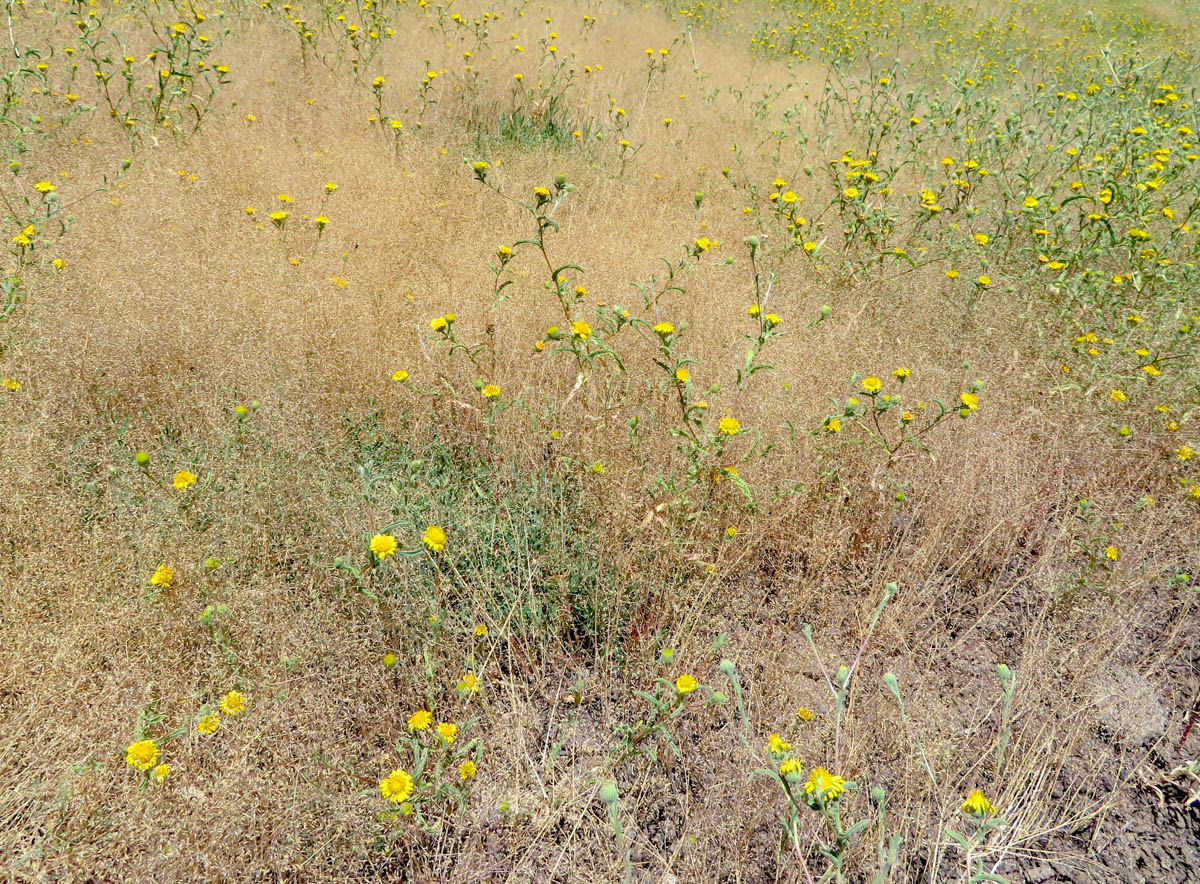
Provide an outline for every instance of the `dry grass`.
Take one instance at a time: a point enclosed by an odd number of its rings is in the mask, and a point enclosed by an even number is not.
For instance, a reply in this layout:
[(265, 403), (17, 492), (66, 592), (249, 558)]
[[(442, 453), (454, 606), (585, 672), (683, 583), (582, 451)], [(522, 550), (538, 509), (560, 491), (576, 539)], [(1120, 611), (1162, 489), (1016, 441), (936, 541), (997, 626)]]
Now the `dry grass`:
[[(779, 841), (783, 797), (755, 771), (768, 733), (785, 734), (806, 766), (824, 764), (861, 784), (849, 815), (869, 817), (869, 787), (886, 789), (888, 829), (906, 839), (891, 881), (966, 880), (947, 834), (967, 790), (983, 787), (1009, 820), (987, 862), (1006, 876), (1051, 857), (1095, 881), (1108, 811), (1129, 805), (1144, 762), (1194, 756), (1199, 735), (1176, 747), (1196, 695), (1195, 595), (1167, 584), (1172, 568), (1198, 567), (1194, 505), (1165, 493), (1170, 477), (1134, 449), (1115, 451), (1094, 416), (1062, 391), (1040, 330), (1054, 322), (1029, 290), (996, 292), (968, 311), (937, 267), (888, 281), (835, 286), (803, 260), (779, 260), (771, 304), (791, 330), (741, 397), (730, 380), (745, 345), (738, 327), (752, 286), (740, 240), (758, 229), (720, 175), (737, 141), (758, 179), (804, 176), (771, 163), (763, 122), (727, 86), (753, 93), (823, 77), (823, 69), (753, 59), (739, 35), (701, 30), (685, 45), (665, 81), (646, 91), (642, 45), (669, 45), (679, 28), (654, 10), (606, 10), (591, 35), (577, 30), (582, 8), (566, 8), (559, 42), (604, 71), (580, 78), (571, 105), (579, 116), (607, 117), (609, 96), (629, 107), (640, 152), (619, 176), (613, 149), (474, 140), (468, 121), (510, 101), (509, 28), (534, 48), (542, 9), (500, 20), (488, 87), (460, 105), (446, 76), (434, 84), (441, 103), (399, 145), (370, 126), (371, 91), (300, 57), (278, 24), (242, 11), (220, 57), (235, 73), (210, 122), (185, 144), (144, 142), (118, 185), (77, 205), (75, 226), (53, 251), (69, 264), (4, 323), (0, 367), (23, 385), (0, 403), (0, 876), (18, 880), (277, 880), (806, 881), (795, 851)], [(643, 405), (607, 399), (599, 380), (562, 412), (576, 369), (530, 348), (555, 316), (532, 254), (518, 254), (512, 297), (494, 309), (488, 263), (497, 245), (526, 236), (528, 220), (472, 180), (466, 161), (486, 154), (508, 190), (523, 193), (560, 172), (578, 188), (561, 212), (553, 253), (585, 268), (590, 299), (638, 306), (633, 288), (698, 235), (723, 243), (662, 305), (686, 333), (696, 386), (721, 383), (712, 408), (785, 440), (787, 418), (803, 429), (796, 444), (742, 468), (761, 505), (749, 512), (726, 484), (702, 519), (676, 522), (646, 490), (656, 469), (681, 469), (672, 439), (660, 432), (631, 447), (628, 420), (670, 407), (644, 354), (624, 377)], [(885, 375), (900, 364), (914, 371), (907, 396), (933, 399), (983, 378), (985, 406), (889, 470), (907, 491), (898, 508), (877, 456), (808, 439), (853, 373)], [(435, 835), (381, 815), (377, 780), (402, 762), (390, 748), (423, 703), (473, 724), (484, 755), (466, 802)], [(732, 702), (684, 716), (673, 733), (684, 754), (614, 763), (613, 725), (645, 714), (634, 692), (684, 670), (730, 694), (717, 665), (736, 660), (750, 723), (748, 747)], [(459, 574), (431, 582), (423, 560), (396, 566), (368, 598), (331, 564), (338, 555), (361, 565), (369, 535), (416, 512), (448, 528)], [(493, 382), (531, 395), (489, 434), (462, 360), (445, 360), (427, 321), (448, 310), (470, 343), (495, 324)], [(33, 179), (93, 183), (130, 147), (97, 115), (40, 147)], [(415, 8), (401, 12), (405, 30), (371, 69), (395, 84), (397, 111), (414, 96), (424, 62), (462, 64)], [(1076, 590), (1079, 497), (1123, 521), (1120, 564), (1102, 592)], [(148, 705), (186, 733), (170, 743), (168, 783), (143, 789), (122, 755)], [(860, 657), (835, 751), (835, 702), (800, 626), (807, 623), (829, 669)], [(235, 687), (249, 696), (249, 710), (204, 739), (191, 726), (197, 711)], [(332, 221), (320, 241), (297, 223), (286, 243), (264, 217), (281, 191), (294, 196), (293, 219), (323, 211)], [(155, 478), (191, 468), (204, 486), (188, 511), (133, 464), (134, 451), (149, 451)], [(1008, 767), (996, 777), (1000, 662), (1017, 673)], [(606, 778), (618, 781), (626, 838), (618, 848), (597, 791)], [(223, 644), (197, 618), (215, 602), (231, 608)], [(152, 599), (145, 578), (164, 561), (179, 574), (171, 589)], [(481, 672), (485, 689), (467, 703), (452, 688), (466, 667)], [(851, 847), (851, 866), (872, 868), (874, 829)], [(868, 639), (867, 626), (887, 580), (901, 586)], [(1113, 714), (1131, 684), (1144, 686), (1143, 713)], [(907, 726), (880, 678), (891, 671), (905, 695)], [(365, 464), (384, 480), (366, 496), (356, 467)], [(827, 302), (834, 315), (813, 329), (800, 328)], [(254, 399), (262, 406), (242, 424), (232, 409)], [(1146, 492), (1163, 496), (1156, 509), (1131, 509)], [(397, 367), (411, 372), (413, 388), (388, 380)]]

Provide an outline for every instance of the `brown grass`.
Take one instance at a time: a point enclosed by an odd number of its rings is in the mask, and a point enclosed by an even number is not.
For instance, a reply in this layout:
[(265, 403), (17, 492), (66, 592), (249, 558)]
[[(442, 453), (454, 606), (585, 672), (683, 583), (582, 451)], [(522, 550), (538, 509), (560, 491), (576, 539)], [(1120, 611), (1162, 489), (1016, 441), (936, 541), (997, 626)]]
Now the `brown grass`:
[[(487, 154), (509, 190), (523, 193), (560, 171), (576, 185), (551, 248), (583, 268), (594, 299), (641, 306), (633, 288), (696, 235), (711, 235), (735, 264), (696, 269), (667, 312), (683, 322), (697, 382), (723, 384), (712, 406), (776, 437), (818, 424), (850, 375), (911, 367), (913, 398), (953, 394), (974, 377), (986, 381), (983, 409), (937, 436), (934, 458), (907, 456), (893, 471), (909, 484), (905, 508), (894, 510), (877, 460), (863, 450), (824, 454), (808, 439), (742, 471), (758, 490), (802, 482), (803, 493), (679, 526), (657, 511), (640, 467), (679, 462), (661, 433), (635, 452), (627, 444), (630, 407), (606, 407), (597, 388), (555, 423), (565, 438), (551, 456), (531, 417), (568, 397), (575, 370), (529, 348), (554, 316), (533, 257), (518, 256), (515, 295), (493, 312), (486, 263), (497, 245), (523, 236), (525, 220), (470, 179), (469, 113), (437, 84), (442, 103), (398, 151), (369, 127), (370, 92), (300, 58), (275, 25), (236, 28), (222, 55), (237, 77), (210, 124), (189, 142), (142, 147), (120, 185), (83, 203), (59, 250), (69, 267), (7, 322), (0, 366), (24, 385), (0, 404), (0, 876), (18, 880), (619, 880), (627, 873), (596, 793), (600, 779), (617, 779), (636, 880), (805, 881), (793, 851), (779, 848), (781, 797), (753, 773), (768, 733), (784, 733), (807, 765), (825, 764), (860, 782), (854, 818), (867, 815), (870, 786), (888, 790), (888, 828), (906, 837), (895, 881), (956, 880), (962, 865), (945, 834), (967, 789), (983, 787), (1011, 821), (993, 854), (1003, 874), (1050, 855), (1093, 876), (1107, 809), (1128, 801), (1136, 771), (1152, 752), (1174, 759), (1197, 749), (1174, 747), (1195, 696), (1195, 604), (1154, 575), (1196, 559), (1194, 518), (1171, 502), (1132, 514), (1129, 503), (1167, 480), (1135, 455), (1114, 455), (1062, 392), (1028, 315), (1031, 293), (986, 297), (974, 313), (953, 301), (939, 272), (829, 290), (799, 259), (778, 263), (772, 305), (792, 331), (742, 398), (731, 389), (749, 283), (741, 239), (753, 231), (720, 173), (737, 141), (759, 179), (804, 177), (754, 151), (764, 127), (731, 95), (701, 96), (752, 79), (754, 93), (789, 76), (716, 35), (695, 39), (698, 82), (686, 46), (662, 87), (643, 92), (641, 46), (670, 43), (674, 27), (651, 10), (605, 15), (591, 38), (578, 36), (575, 8), (563, 12), (560, 42), (605, 69), (575, 89), (576, 112), (605, 114), (609, 94), (630, 109), (641, 151), (618, 178), (612, 150), (490, 148)], [(432, 434), (479, 452), (496, 471), (497, 500), (516, 476), (555, 472), (563, 455), (608, 468), (578, 480), (585, 524), (564, 515), (556, 530), (595, 536), (599, 572), (588, 585), (604, 628), (596, 641), (563, 621), (539, 631), (516, 629), (496, 600), (564, 585), (527, 557), (499, 576), (484, 555), (457, 594), (444, 637), (428, 643), (425, 601), (397, 592), (375, 602), (349, 589), (330, 564), (337, 555), (361, 562), (364, 539), (394, 518), (386, 493), (364, 500), (345, 426), (371, 413), (420, 450)], [(411, 709), (431, 699), (447, 715), (476, 718), (485, 758), (466, 806), (435, 835), (381, 818), (376, 781), (399, 763), (391, 749)], [(730, 704), (683, 717), (676, 733), (683, 757), (612, 764), (612, 724), (643, 714), (634, 692), (684, 670), (729, 693), (716, 665), (723, 656), (737, 661), (752, 727), (748, 752)], [(422, 398), (388, 380), (402, 366), (429, 391), (440, 375), (466, 390), (474, 375), (430, 343), (427, 320), (450, 309), (469, 342), (495, 323), (495, 380), (505, 391), (532, 390), (528, 412), (506, 412), (497, 443), (487, 440), (476, 400), (442, 393)], [(1077, 570), (1078, 498), (1126, 518), (1111, 596), (1064, 592)], [(99, 117), (52, 145), (36, 174), (94, 182), (126, 148)], [(139, 713), (150, 703), (186, 735), (171, 743), (169, 784), (143, 791), (122, 758)], [(834, 758), (834, 702), (800, 628), (808, 622), (827, 667), (853, 662), (886, 580), (902, 587), (863, 649)], [(426, 56), (456, 64), (459, 51), (415, 25), (376, 65), (401, 96), (413, 94)], [(1123, 672), (1145, 677), (1166, 729), (1122, 728), (1096, 698)], [(280, 191), (295, 196), (294, 217), (316, 214), (325, 180), (341, 186), (322, 209), (333, 221), (315, 249), (310, 228), (286, 246), (270, 224), (256, 231), (243, 206), (263, 217)], [(132, 465), (143, 448), (160, 478), (184, 466), (215, 482), (187, 518)], [(250, 710), (204, 740), (190, 726), (197, 709), (236, 686), (248, 694)], [(1017, 672), (1010, 766), (995, 779), (1000, 662)], [(483, 514), (439, 509), (430, 512), (458, 543), (497, 536)], [(484, 692), (468, 708), (451, 689), (470, 654), (486, 666)], [(218, 601), (233, 609), (225, 653), (198, 623), (200, 610)], [(507, 102), (513, 69), (496, 37), (493, 83), (478, 106)], [(145, 578), (162, 561), (179, 572), (172, 590), (148, 599)], [(907, 730), (880, 677), (896, 672), (910, 714)], [(262, 402), (235, 446), (233, 404)], [(534, 49), (539, 10), (511, 27)], [(868, 869), (875, 846), (870, 834), (854, 848), (853, 862)], [(828, 457), (840, 464), (841, 484), (818, 479)], [(643, 355), (629, 373), (635, 387), (652, 378)], [(800, 328), (826, 302), (834, 317), (813, 329)], [(466, 635), (472, 618), (491, 623), (484, 643)], [(499, 508), (500, 518), (527, 532), (521, 512)], [(808, 726), (794, 721), (799, 704), (816, 713)], [(394, 672), (379, 663), (389, 649), (401, 657)], [(676, 663), (654, 662), (669, 645)]]

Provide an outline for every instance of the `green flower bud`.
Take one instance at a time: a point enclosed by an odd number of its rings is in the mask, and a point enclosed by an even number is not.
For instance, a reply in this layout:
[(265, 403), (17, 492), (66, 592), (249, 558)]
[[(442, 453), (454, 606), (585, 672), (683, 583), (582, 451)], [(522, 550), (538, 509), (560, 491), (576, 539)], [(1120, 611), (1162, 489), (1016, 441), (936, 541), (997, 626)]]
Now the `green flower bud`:
[(618, 800), (619, 796), (616, 784), (612, 781), (607, 781), (600, 787), (599, 794), (600, 798), (605, 804), (610, 806), (615, 804)]
[(694, 195), (694, 204), (696, 208), (699, 208), (705, 198), (705, 194), (701, 191), (697, 191)]
[(144, 468), (148, 467), (150, 461), (150, 457), (148, 453), (144, 451), (138, 451), (135, 456), (136, 463), (141, 467)]
[(729, 679), (733, 681), (736, 677), (736, 667), (733, 661), (726, 658), (721, 660), (719, 667), (720, 671)]
[(813, 168), (811, 164), (804, 164), (802, 168), (803, 173), (807, 176), (811, 177), (813, 174)]
[(554, 180), (555, 186), (560, 189), (566, 185), (567, 181), (566, 176), (562, 174), (557, 174)]
[(831, 315), (832, 311), (832, 307), (828, 304), (824, 304), (820, 309), (820, 315), (825, 318)]
[(759, 237), (752, 235), (747, 237), (743, 240), (744, 244), (753, 252), (756, 250), (759, 244)]
[(885, 673), (882, 679), (885, 686), (891, 692), (895, 695), (899, 696), (899, 690), (897, 678), (894, 673), (890, 672)]

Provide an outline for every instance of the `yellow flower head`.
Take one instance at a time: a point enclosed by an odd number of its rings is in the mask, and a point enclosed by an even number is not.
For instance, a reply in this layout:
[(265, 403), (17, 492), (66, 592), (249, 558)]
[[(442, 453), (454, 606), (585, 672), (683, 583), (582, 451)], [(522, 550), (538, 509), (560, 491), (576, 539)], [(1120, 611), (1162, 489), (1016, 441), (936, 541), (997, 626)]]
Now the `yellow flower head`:
[(911, 376), (911, 370), (904, 367), (899, 367), (892, 372), (893, 376), (901, 380), (903, 380)]
[(718, 428), (721, 433), (727, 436), (737, 435), (741, 430), (740, 424), (736, 418), (726, 416), (720, 419), (718, 423)]
[(978, 817), (984, 817), (996, 813), (996, 808), (985, 796), (981, 790), (972, 790), (962, 805), (963, 812)]
[(480, 637), (485, 637), (488, 633), (488, 627), (484, 624), (476, 624), (473, 629), (475, 636)]
[(690, 377), (690, 373), (688, 369), (684, 367), (681, 367), (674, 372), (674, 376), (677, 381), (681, 383), (687, 383)]
[(380, 782), (380, 792), (383, 798), (398, 804), (404, 802), (413, 791), (413, 782), (409, 774), (401, 769), (396, 769)]
[(448, 744), (453, 743), (458, 732), (458, 728), (455, 724), (448, 722), (443, 722), (437, 725), (437, 731), (441, 738)]
[(1113, 545), (1109, 545), (1104, 549), (1104, 554), (1107, 559), (1114, 562), (1120, 560), (1120, 553), (1118, 548)]
[(407, 723), (410, 731), (423, 731), (428, 730), (432, 723), (432, 714), (427, 710), (423, 709), (419, 709), (408, 718)]
[(198, 721), (196, 727), (199, 732), (203, 734), (210, 735), (216, 732), (220, 726), (220, 720), (218, 715), (214, 714), (208, 714), (201, 717)]
[(840, 418), (831, 418), (826, 422), (825, 427), (828, 432), (835, 433), (840, 432), (841, 428)]
[(160, 755), (160, 751), (153, 739), (144, 739), (128, 745), (126, 753), (126, 763), (140, 770), (147, 770), (154, 765)]
[(689, 674), (685, 674), (680, 675), (675, 682), (675, 686), (678, 693), (682, 695), (694, 691), (698, 685), (696, 679)]
[(424, 533), (422, 540), (423, 544), (429, 549), (434, 552), (440, 552), (445, 549), (447, 540), (445, 532), (441, 527), (434, 525), (429, 525)]
[(499, 386), (494, 384), (487, 384), (481, 390), (481, 394), (487, 399), (492, 399), (498, 397), (501, 391)]
[(1025, 197), (1022, 202), (1022, 205), (1026, 208), (1036, 208), (1039, 204), (1039, 200), (1031, 195)]
[(461, 780), (465, 781), (475, 776), (477, 772), (477, 766), (473, 760), (467, 759), (458, 766), (458, 771)]
[(1124, 392), (1118, 389), (1113, 389), (1110, 394), (1110, 399), (1115, 402), (1125, 402), (1128, 397)]
[(761, 308), (757, 305), (750, 305), (746, 310), (747, 315), (751, 317), (758, 317), (761, 312)]
[(810, 795), (814, 794), (826, 801), (836, 800), (845, 789), (845, 780), (840, 776), (834, 775), (823, 767), (816, 767), (811, 771), (810, 776), (804, 787), (805, 792)]
[(771, 733), (768, 738), (768, 748), (771, 753), (782, 754), (790, 751), (792, 747), (786, 740), (776, 733)]
[(796, 714), (799, 719), (806, 722), (813, 720), (813, 713), (808, 707), (800, 706), (797, 710)]
[(777, 314), (769, 313), (764, 316), (764, 320), (769, 327), (774, 327), (781, 323), (782, 319)]
[(375, 534), (369, 543), (370, 551), (378, 558), (383, 559), (390, 555), (394, 554), (398, 546), (397, 542), (394, 536), (386, 534)]
[(383, 655), (382, 660), (383, 665), (389, 668), (395, 665), (397, 659), (395, 653), (388, 652)]
[(976, 394), (970, 393), (961, 393), (959, 399), (963, 406), (970, 410), (976, 410), (978, 407), (978, 398)]
[(653, 328), (654, 332), (661, 337), (665, 338), (675, 331), (675, 327), (669, 322), (662, 321), (654, 325)]
[(977, 277), (976, 282), (980, 287), (985, 287), (989, 286), (992, 282), (989, 276), (985, 275), (981, 275)]
[(156, 782), (161, 783), (165, 781), (171, 770), (171, 766), (164, 763), (154, 767), (152, 774)]
[(585, 339), (591, 336), (592, 331), (589, 325), (585, 322), (576, 320), (572, 324), (572, 333), (576, 338)]
[(406, 370), (398, 369), (391, 375), (392, 381), (401, 382), (405, 380), (409, 377), (409, 373)]
[(159, 566), (151, 576), (149, 581), (153, 585), (169, 589), (175, 576), (175, 572), (168, 566), (164, 564)]
[(876, 393), (882, 388), (882, 382), (877, 376), (867, 376), (862, 382), (863, 389), (869, 393)]
[(227, 715), (234, 716), (245, 710), (246, 707), (244, 695), (237, 691), (229, 691), (225, 697), (220, 701), (219, 706), (220, 710)]
[(183, 470), (176, 472), (173, 478), (173, 487), (177, 490), (186, 490), (196, 481), (197, 476), (189, 471)]
[(430, 328), (435, 331), (440, 331), (446, 328), (448, 324), (445, 316), (439, 316), (430, 321)]
[(460, 679), (456, 685), (456, 690), (463, 694), (474, 694), (479, 692), (480, 686), (478, 677), (472, 672), (467, 672)]
[(782, 776), (788, 777), (794, 775), (799, 775), (802, 771), (802, 765), (799, 759), (795, 758), (787, 758), (779, 765), (779, 771)]

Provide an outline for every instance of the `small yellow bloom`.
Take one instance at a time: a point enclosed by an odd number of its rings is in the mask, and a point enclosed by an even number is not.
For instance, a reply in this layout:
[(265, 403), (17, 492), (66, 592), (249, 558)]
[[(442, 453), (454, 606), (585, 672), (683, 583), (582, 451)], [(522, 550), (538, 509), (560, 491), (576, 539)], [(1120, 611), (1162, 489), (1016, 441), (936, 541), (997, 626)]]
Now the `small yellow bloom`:
[(816, 794), (825, 801), (836, 800), (845, 789), (845, 781), (843, 777), (834, 775), (823, 767), (816, 767), (811, 771), (810, 776), (804, 787), (805, 792), (811, 795)]
[(147, 770), (153, 766), (160, 755), (160, 751), (153, 739), (144, 739), (131, 744), (127, 747), (126, 758), (126, 763), (140, 770)]
[(979, 790), (972, 790), (962, 805), (963, 812), (978, 817), (984, 817), (996, 813), (996, 808), (985, 796), (983, 792)]
[(490, 400), (499, 396), (501, 391), (499, 386), (494, 384), (488, 384), (481, 388), (481, 393), (485, 398)]
[(758, 317), (761, 312), (761, 308), (757, 305), (750, 305), (746, 310), (747, 315), (751, 317)]
[(432, 723), (432, 714), (427, 710), (423, 709), (419, 709), (408, 718), (407, 723), (410, 731), (423, 731), (428, 730)]
[(413, 782), (410, 775), (402, 769), (396, 769), (380, 782), (380, 790), (382, 797), (395, 803), (403, 803), (413, 791)]
[(698, 685), (696, 679), (689, 674), (685, 674), (680, 675), (675, 682), (675, 686), (678, 693), (682, 695), (694, 691)]
[(234, 716), (244, 711), (246, 707), (244, 695), (237, 691), (230, 690), (227, 694), (219, 703), (220, 710), (227, 715)]
[(585, 339), (591, 336), (592, 331), (589, 325), (585, 322), (577, 320), (572, 323), (572, 333), (576, 338)]
[(479, 692), (480, 686), (478, 677), (472, 672), (466, 672), (460, 679), (456, 685), (456, 690), (463, 694), (474, 694)]
[(986, 287), (990, 285), (992, 281), (989, 276), (985, 275), (981, 275), (977, 277), (976, 282), (980, 287)]
[(826, 422), (825, 427), (828, 432), (835, 433), (840, 432), (841, 428), (840, 418), (831, 418)]
[(1119, 389), (1113, 389), (1110, 394), (1110, 399), (1115, 402), (1123, 402), (1127, 401), (1127, 395)]
[(978, 395), (971, 393), (963, 393), (958, 397), (963, 406), (972, 411), (978, 409)]
[(388, 652), (383, 655), (382, 660), (383, 665), (389, 668), (395, 665), (397, 659), (395, 653)]
[(862, 382), (863, 389), (869, 393), (876, 393), (882, 388), (882, 382), (878, 377), (872, 376), (867, 376)]
[(806, 722), (813, 720), (813, 712), (805, 706), (800, 706), (797, 710), (796, 714), (799, 719)]
[(401, 382), (405, 380), (409, 377), (409, 373), (405, 370), (401, 369), (397, 369), (391, 376), (392, 380), (397, 382)]
[(791, 750), (791, 745), (777, 733), (771, 733), (768, 738), (768, 748), (771, 753), (782, 754)]
[(198, 721), (196, 727), (199, 732), (203, 734), (210, 735), (216, 732), (220, 726), (220, 718), (215, 714), (209, 714), (201, 717)]
[(736, 418), (726, 416), (720, 419), (718, 423), (718, 428), (721, 433), (727, 436), (735, 435), (742, 431), (739, 423)]
[(394, 536), (386, 534), (375, 534), (369, 543), (369, 549), (378, 559), (383, 559), (395, 553), (398, 544)]
[(687, 383), (690, 377), (689, 369), (682, 367), (675, 371), (674, 376), (679, 383)]
[(454, 741), (458, 732), (458, 728), (455, 724), (448, 722), (443, 722), (437, 725), (437, 731), (441, 738), (448, 744), (452, 744)]
[(433, 552), (439, 552), (444, 551), (447, 541), (446, 535), (444, 531), (441, 527), (434, 525), (429, 525), (424, 533), (422, 540), (425, 546)]
[(669, 322), (662, 321), (653, 325), (653, 331), (662, 338), (665, 338), (670, 335), (675, 331), (675, 327)]
[(1177, 458), (1182, 461), (1190, 460), (1194, 455), (1193, 449), (1185, 445), (1180, 445), (1175, 451)]
[(10, 392), (15, 392), (19, 390), (21, 386), (21, 383), (15, 379), (10, 377), (0, 378), (0, 386), (2, 386)]
[(169, 589), (175, 576), (175, 572), (167, 565), (164, 564), (159, 566), (151, 576), (149, 581), (153, 585)]
[(197, 476), (189, 471), (183, 470), (176, 472), (173, 478), (173, 488), (177, 490), (186, 490), (196, 481)]
[(152, 774), (157, 783), (163, 783), (171, 771), (171, 766), (164, 763), (154, 767)]
[(1120, 557), (1119, 549), (1113, 545), (1109, 545), (1104, 549), (1104, 554), (1107, 559), (1111, 561), (1119, 561)]

